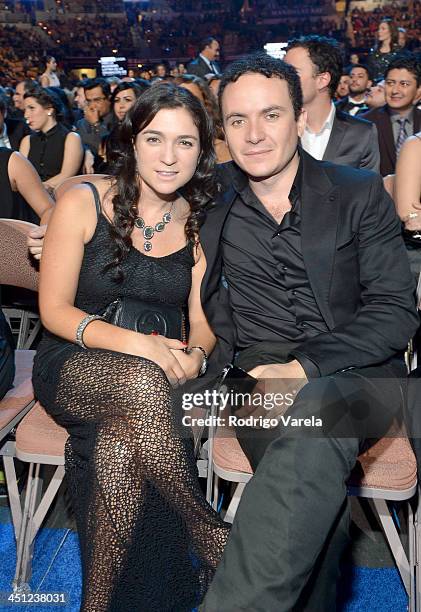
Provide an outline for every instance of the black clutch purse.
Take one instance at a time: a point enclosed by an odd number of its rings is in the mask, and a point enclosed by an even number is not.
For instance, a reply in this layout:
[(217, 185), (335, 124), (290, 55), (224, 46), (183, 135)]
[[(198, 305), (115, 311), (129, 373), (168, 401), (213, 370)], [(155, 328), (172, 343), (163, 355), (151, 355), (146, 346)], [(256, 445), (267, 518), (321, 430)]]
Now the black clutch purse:
[(148, 335), (154, 332), (169, 338), (176, 339), (186, 343), (188, 335), (187, 322), (187, 318), (184, 309), (181, 307), (160, 303), (147, 302), (134, 298), (125, 297), (117, 299), (109, 305), (103, 315), (104, 320), (120, 327)]

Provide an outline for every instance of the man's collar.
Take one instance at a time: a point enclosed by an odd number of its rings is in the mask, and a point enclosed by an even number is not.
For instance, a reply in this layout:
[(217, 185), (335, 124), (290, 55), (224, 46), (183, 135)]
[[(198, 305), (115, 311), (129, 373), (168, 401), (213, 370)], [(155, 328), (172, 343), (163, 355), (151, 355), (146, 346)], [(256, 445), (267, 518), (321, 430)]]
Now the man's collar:
[(306, 126), (306, 131), (312, 134), (321, 134), (324, 130), (328, 129), (330, 130), (332, 129), (336, 113), (336, 107), (332, 100), (330, 111), (321, 130), (317, 133), (313, 132)]
[(201, 54), (199, 54), (199, 57), (211, 68), (212, 66), (211, 61), (206, 57)]
[(358, 101), (360, 100), (356, 100), (350, 96), (348, 96), (348, 102), (353, 104), (356, 105), (365, 105), (366, 103), (365, 98), (362, 99), (364, 100)]
[[(246, 190), (251, 189), (248, 176), (234, 161), (230, 165), (230, 169), (232, 185), (235, 190), (238, 194), (243, 194)], [(290, 197), (295, 197), (300, 194), (302, 181), (303, 172), (302, 151), (301, 147), (298, 147), (299, 161), (299, 165), (290, 192)]]
[(390, 117), (392, 121), (396, 121), (401, 118), (406, 118), (404, 119), (413, 120), (414, 106), (405, 114), (400, 114), (399, 112), (392, 109), (388, 106), (387, 105), (387, 109)]

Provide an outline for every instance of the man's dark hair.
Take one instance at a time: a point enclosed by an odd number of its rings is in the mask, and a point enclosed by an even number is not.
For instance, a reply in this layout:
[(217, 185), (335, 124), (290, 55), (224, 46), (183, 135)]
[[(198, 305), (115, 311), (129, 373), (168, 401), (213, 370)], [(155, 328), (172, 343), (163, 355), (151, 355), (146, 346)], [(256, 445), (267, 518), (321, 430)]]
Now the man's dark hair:
[(31, 79), (26, 79), (22, 81), (19, 82), (23, 83), (24, 90), (24, 94), (25, 93), (34, 89), (37, 89), (39, 85), (38, 84), (37, 82)]
[(355, 68), (357, 68), (365, 70), (367, 74), (369, 80), (372, 80), (372, 78), (369, 67), (367, 65), (358, 63), (353, 65), (349, 68), (348, 74), (351, 75), (352, 70)]
[(304, 36), (288, 41), (287, 51), (298, 47), (306, 49), (312, 62), (316, 67), (317, 71), (316, 74), (321, 74), (327, 71), (331, 77), (329, 85), (329, 89), (332, 99), (334, 96), (342, 75), (343, 65), (343, 61), (342, 56), (338, 42), (334, 39), (322, 36), (314, 35)]
[(283, 80), (287, 83), (289, 95), (293, 106), (295, 119), (297, 120), (302, 109), (303, 104), (303, 100), (300, 80), (296, 71), (293, 67), (281, 60), (272, 57), (262, 52), (257, 52), (235, 61), (228, 66), (224, 72), (221, 81), (218, 98), (221, 109), (222, 107), (222, 98), (224, 90), (229, 83), (236, 82), (242, 75), (249, 74), (260, 74), (268, 78), (276, 77)]
[(414, 54), (407, 53), (396, 59), (389, 64), (386, 70), (384, 77), (386, 80), (391, 70), (396, 69), (405, 69), (412, 74), (415, 78), (417, 82), (417, 87), (421, 86), (421, 62), (416, 58)]
[(108, 98), (110, 97), (110, 86), (106, 79), (99, 77), (96, 78), (88, 79), (85, 83), (83, 87), (85, 92), (93, 89), (97, 87), (100, 87), (104, 96)]
[(204, 38), (200, 41), (199, 48), (199, 52), (201, 53), (206, 47), (211, 46), (212, 42), (218, 40), (214, 37), (210, 36), (205, 38)]

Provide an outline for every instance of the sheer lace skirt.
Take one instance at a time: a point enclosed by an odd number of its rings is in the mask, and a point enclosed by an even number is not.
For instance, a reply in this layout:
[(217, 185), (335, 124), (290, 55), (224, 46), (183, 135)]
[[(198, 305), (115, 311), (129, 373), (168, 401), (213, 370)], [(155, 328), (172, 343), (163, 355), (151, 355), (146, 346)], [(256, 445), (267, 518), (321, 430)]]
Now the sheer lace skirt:
[(144, 359), (102, 350), (80, 350), (72, 346), (71, 354), (62, 362), (53, 395), (51, 385), (34, 375), (34, 385), (39, 398), (59, 423), (68, 429), (70, 437), (66, 446), (66, 470), (80, 537), (83, 569), (83, 592), (82, 611), (89, 612), (135, 610), (146, 612), (182, 612), (192, 609), (203, 597), (224, 548), (229, 529), (207, 504), (199, 486), (191, 442), (181, 424), (181, 415), (172, 399), (171, 389), (163, 372), (156, 364)]

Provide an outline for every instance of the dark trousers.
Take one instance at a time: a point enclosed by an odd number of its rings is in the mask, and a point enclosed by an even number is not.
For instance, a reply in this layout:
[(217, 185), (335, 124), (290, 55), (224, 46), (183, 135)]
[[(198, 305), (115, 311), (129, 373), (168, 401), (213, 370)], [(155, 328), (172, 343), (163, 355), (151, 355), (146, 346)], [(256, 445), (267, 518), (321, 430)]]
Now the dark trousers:
[[(321, 418), (324, 427), (295, 428), (282, 425), (272, 430), (238, 429), (239, 442), (257, 470), (243, 495), (223, 558), (201, 608), (204, 612), (279, 612), (311, 610), (334, 610), (336, 595), (335, 583), (339, 573), (339, 560), (348, 539), (349, 508), (347, 503), (346, 482), (359, 454), (368, 448), (374, 440), (386, 434), (393, 420), (402, 416), (405, 369), (403, 362), (353, 370), (318, 379), (313, 379), (299, 392), (293, 405), (284, 415), (296, 418)], [(251, 366), (240, 354), (239, 365)], [(283, 362), (280, 354), (277, 363)]]

